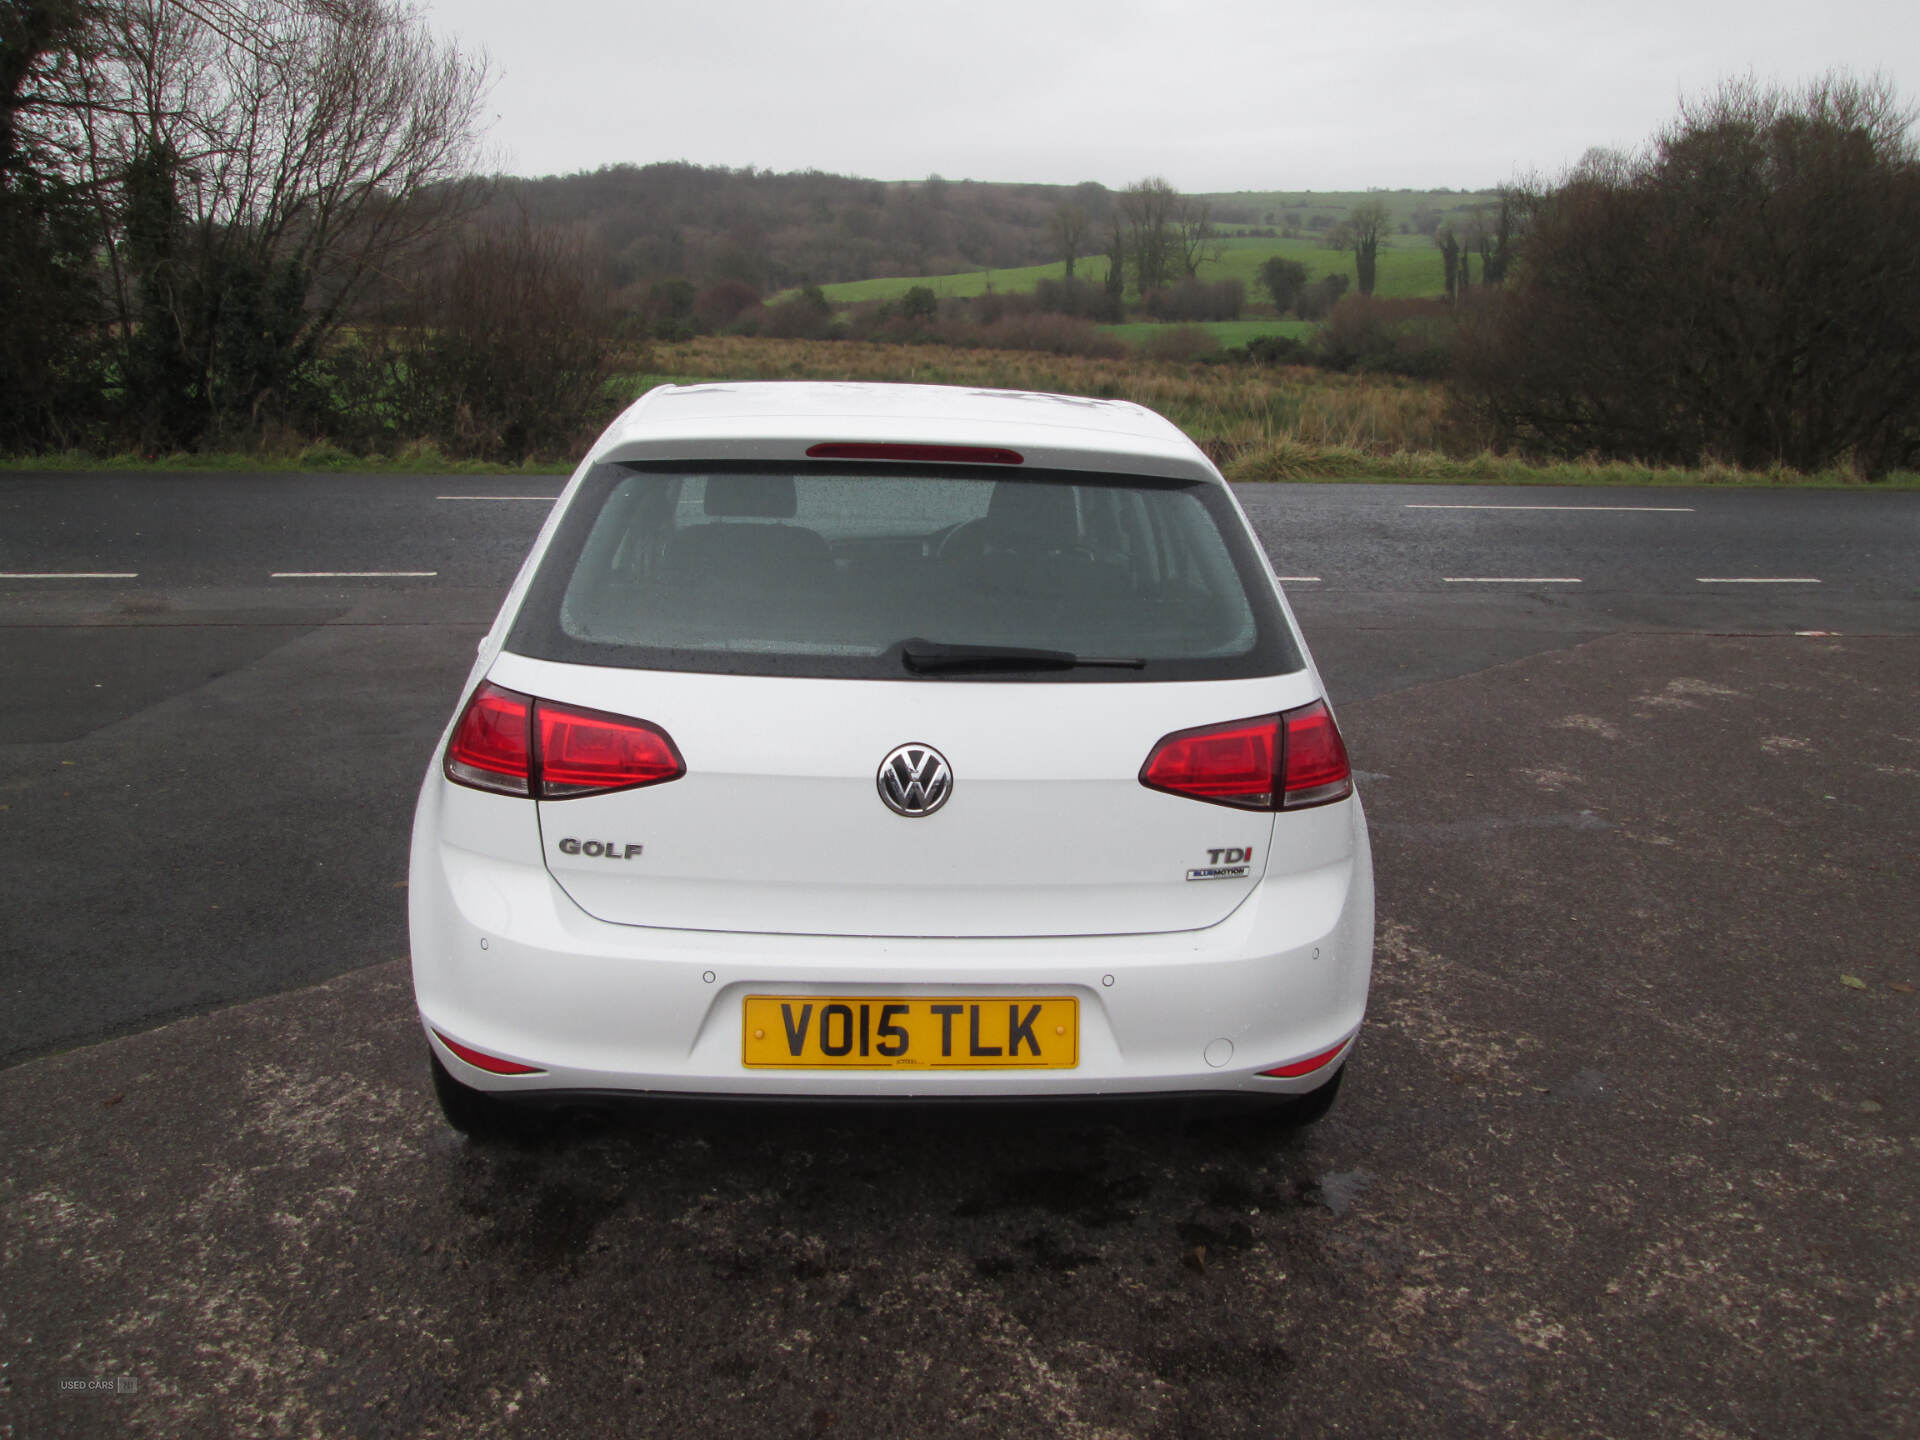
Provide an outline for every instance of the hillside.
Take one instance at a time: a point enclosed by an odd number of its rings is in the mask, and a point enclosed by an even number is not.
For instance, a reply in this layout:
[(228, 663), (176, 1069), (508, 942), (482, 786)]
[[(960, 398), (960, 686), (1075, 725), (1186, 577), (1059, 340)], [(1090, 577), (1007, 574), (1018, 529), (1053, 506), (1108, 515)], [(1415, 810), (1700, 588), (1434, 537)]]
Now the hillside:
[[(978, 268), (957, 273), (896, 276), (823, 285), (825, 298), (837, 305), (898, 298), (923, 285), (942, 298), (968, 298), (988, 292), (1019, 293), (1033, 290), (1040, 279), (1062, 279), (1065, 265), (1057, 262), (1007, 269)], [(1274, 253), (1305, 263), (1310, 280), (1337, 273), (1356, 280), (1354, 258), (1350, 252), (1328, 249), (1312, 239), (1276, 239), (1229, 235), (1219, 240), (1220, 258), (1201, 263), (1197, 277), (1204, 282), (1236, 277), (1245, 284), (1249, 303), (1260, 304), (1264, 298), (1257, 275), (1261, 264)], [(1443, 290), (1443, 266), (1440, 254), (1424, 236), (1395, 235), (1388, 240), (1379, 257), (1376, 293), (1384, 299), (1437, 295)], [(1104, 256), (1082, 257), (1075, 269), (1079, 277), (1097, 282), (1105, 278), (1107, 262)]]
[[(498, 179), (490, 205), (502, 215), (523, 209), (535, 220), (582, 225), (599, 238), (616, 287), (641, 287), (666, 279), (687, 279), (701, 286), (728, 279), (743, 281), (764, 296), (805, 284), (821, 284), (836, 301), (883, 298), (922, 282), (950, 295), (1031, 288), (1034, 279), (1061, 269), (1048, 224), (1062, 204), (1078, 204), (1090, 217), (1088, 245), (1097, 249), (1120, 193), (1094, 182), (1065, 186), (960, 180), (878, 181), (812, 171), (781, 174), (670, 162), (535, 179)], [(1491, 193), (1438, 191), (1342, 192), (1245, 191), (1207, 196), (1225, 252), (1202, 278), (1234, 275), (1250, 281), (1264, 256), (1278, 251), (1304, 260), (1317, 275), (1352, 265), (1316, 241), (1363, 197), (1385, 200), (1396, 220), (1396, 249), (1382, 258), (1381, 294), (1424, 294), (1440, 289), (1438, 258), (1417, 230), (1444, 217), (1461, 221)], [(1083, 261), (1082, 273), (1104, 274), (1103, 260)]]
[(491, 208), (504, 214), (523, 208), (536, 221), (584, 224), (596, 232), (608, 255), (616, 284), (628, 285), (681, 277), (702, 285), (725, 279), (742, 280), (765, 295), (790, 286), (1040, 264), (1050, 258), (1047, 220), (1060, 205), (1077, 197), (1103, 207), (1111, 201), (1104, 188), (947, 181), (882, 182), (811, 171), (792, 173), (702, 167), (675, 162), (529, 180), (508, 177), (497, 180)]

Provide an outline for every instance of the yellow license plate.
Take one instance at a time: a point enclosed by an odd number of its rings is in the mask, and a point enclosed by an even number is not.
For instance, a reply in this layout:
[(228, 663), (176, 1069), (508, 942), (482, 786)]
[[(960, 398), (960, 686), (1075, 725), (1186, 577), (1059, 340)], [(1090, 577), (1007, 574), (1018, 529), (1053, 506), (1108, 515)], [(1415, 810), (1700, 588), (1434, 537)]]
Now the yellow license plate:
[(1072, 997), (905, 997), (749, 995), (743, 1002), (743, 1065), (760, 1068), (1074, 1068), (1077, 1064), (1077, 1000)]

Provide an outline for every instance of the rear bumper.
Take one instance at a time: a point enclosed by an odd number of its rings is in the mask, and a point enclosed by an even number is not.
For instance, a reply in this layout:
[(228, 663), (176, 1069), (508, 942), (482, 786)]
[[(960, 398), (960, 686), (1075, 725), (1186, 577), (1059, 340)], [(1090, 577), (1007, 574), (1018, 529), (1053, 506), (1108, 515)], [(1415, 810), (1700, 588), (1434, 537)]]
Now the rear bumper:
[[(487, 855), (442, 844), (433, 823), (416, 825), (410, 891), (413, 973), (423, 1024), (466, 1046), (541, 1070), (535, 1075), (501, 1076), (476, 1069), (430, 1039), (450, 1073), (469, 1086), (499, 1093), (618, 1094), (846, 1099), (1074, 1098), (1196, 1094), (1289, 1095), (1316, 1090), (1346, 1058), (1291, 1080), (1259, 1075), (1350, 1041), (1364, 1014), (1372, 961), (1374, 890), (1364, 820), (1357, 799), (1346, 802), (1353, 842), (1348, 854), (1318, 870), (1265, 881), (1224, 922), (1199, 930), (1149, 935), (988, 939), (931, 939), (741, 934), (614, 925), (585, 915), (549, 877), (535, 844)], [(1080, 1044), (1075, 1068), (1048, 1070), (749, 1070), (741, 1065), (743, 997), (761, 993), (800, 995), (1072, 995), (1079, 1000)]]

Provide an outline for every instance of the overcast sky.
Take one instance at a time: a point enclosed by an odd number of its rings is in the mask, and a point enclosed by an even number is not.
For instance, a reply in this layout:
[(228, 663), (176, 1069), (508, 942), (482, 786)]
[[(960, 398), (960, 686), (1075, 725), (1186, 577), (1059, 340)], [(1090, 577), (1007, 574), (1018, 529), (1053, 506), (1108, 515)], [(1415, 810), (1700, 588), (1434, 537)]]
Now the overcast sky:
[(811, 168), (875, 178), (1124, 183), (1158, 173), (1183, 190), (1484, 187), (1526, 172), (1556, 173), (1594, 144), (1633, 149), (1675, 112), (1678, 102), (1734, 74), (1797, 83), (1835, 66), (1887, 76), (1911, 102), (1920, 90), (1920, 7), (1909, 0), (1588, 0), (1580, 5), (1484, 0), (1352, 0), (1344, 6), (1277, 0), (972, 0), (935, 4), (819, 0), (428, 0), (428, 15), (443, 33), (489, 52), (498, 78), (491, 100), (492, 168), (529, 176), (666, 160), (783, 170)]

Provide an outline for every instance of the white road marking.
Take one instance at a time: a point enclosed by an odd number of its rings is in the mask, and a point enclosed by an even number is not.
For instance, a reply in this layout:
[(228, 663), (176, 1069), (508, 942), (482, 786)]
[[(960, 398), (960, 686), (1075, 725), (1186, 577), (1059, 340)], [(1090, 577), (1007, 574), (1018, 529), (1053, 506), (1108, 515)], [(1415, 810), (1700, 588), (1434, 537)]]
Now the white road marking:
[(119, 579), (136, 579), (138, 572), (0, 572), (0, 579), (17, 580)]
[(1520, 505), (1409, 503), (1403, 508), (1430, 510), (1524, 510), (1593, 511), (1647, 513), (1695, 513), (1695, 507), (1612, 506), (1600, 505)]
[(541, 501), (550, 502), (557, 499), (558, 495), (441, 495), (434, 497), (439, 501)]
[(1579, 584), (1584, 582), (1576, 577), (1443, 577), (1444, 583), (1495, 583), (1518, 584)]
[(1820, 584), (1822, 580), (1812, 577), (1697, 577), (1696, 583), (1717, 584)]
[(270, 578), (281, 579), (349, 578), (435, 578), (438, 572), (426, 571), (405, 572), (273, 572)]
[(1282, 583), (1321, 583), (1321, 576), (1277, 576)]

